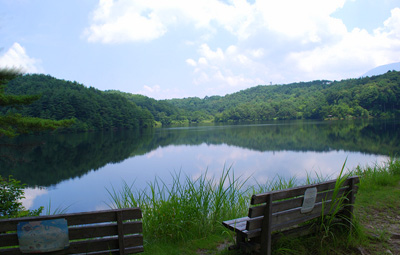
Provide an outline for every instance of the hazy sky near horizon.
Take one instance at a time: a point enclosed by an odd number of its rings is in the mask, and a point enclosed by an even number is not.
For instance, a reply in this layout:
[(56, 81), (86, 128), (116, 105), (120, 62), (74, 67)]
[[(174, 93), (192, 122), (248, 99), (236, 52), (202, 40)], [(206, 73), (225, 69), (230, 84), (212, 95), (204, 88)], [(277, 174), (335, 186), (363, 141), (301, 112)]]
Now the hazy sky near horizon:
[(29, 73), (43, 73), (62, 79), (74, 81), (103, 90), (113, 89), (147, 96), (158, 99), (224, 95), (261, 84), (280, 84), (321, 79), (336, 80), (358, 77), (374, 67), (400, 61), (400, 0), (211, 0), (22, 0), (0, 0), (0, 67), (19, 67)]

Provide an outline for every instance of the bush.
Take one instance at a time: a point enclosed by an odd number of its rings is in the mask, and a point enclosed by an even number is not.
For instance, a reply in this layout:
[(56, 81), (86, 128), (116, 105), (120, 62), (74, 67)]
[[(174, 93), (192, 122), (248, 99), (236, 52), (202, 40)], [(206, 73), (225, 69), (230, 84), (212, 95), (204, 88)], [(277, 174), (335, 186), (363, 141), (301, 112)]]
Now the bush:
[(21, 201), (24, 197), (24, 189), (25, 185), (20, 183), (20, 181), (13, 179), (11, 175), (7, 179), (0, 176), (0, 218), (7, 218), (27, 216), (36, 216), (41, 214), (43, 207), (38, 208), (40, 209), (30, 211), (24, 208)]

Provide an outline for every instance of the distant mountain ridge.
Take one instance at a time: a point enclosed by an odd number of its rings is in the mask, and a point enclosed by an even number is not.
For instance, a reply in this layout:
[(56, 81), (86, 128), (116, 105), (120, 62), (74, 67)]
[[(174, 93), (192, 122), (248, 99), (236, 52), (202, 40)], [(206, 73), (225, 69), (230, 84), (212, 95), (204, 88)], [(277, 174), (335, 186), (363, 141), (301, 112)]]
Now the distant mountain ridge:
[(400, 62), (396, 62), (398, 63), (393, 63), (385, 65), (382, 65), (374, 68), (370, 70), (364, 74), (363, 73), (362, 77), (366, 77), (369, 76), (369, 77), (383, 74), (389, 71), (395, 70), (396, 71), (400, 71)]
[(77, 120), (75, 131), (118, 129), (132, 129), (149, 127), (153, 126), (188, 125), (192, 123), (233, 122), (258, 122), (272, 120), (311, 119), (381, 118), (400, 118), (400, 72), (391, 71), (375, 76), (337, 81), (319, 80), (308, 82), (301, 82), (283, 85), (261, 85), (223, 96), (212, 96), (202, 99), (195, 97), (179, 99), (157, 100), (141, 95), (137, 95), (116, 91), (100, 91), (94, 88), (44, 75), (35, 74), (22, 76), (10, 81), (5, 91), (8, 94), (40, 94), (41, 98), (30, 105), (17, 109), (0, 108), (2, 114), (12, 110), (26, 116), (46, 118), (55, 120), (73, 118)]

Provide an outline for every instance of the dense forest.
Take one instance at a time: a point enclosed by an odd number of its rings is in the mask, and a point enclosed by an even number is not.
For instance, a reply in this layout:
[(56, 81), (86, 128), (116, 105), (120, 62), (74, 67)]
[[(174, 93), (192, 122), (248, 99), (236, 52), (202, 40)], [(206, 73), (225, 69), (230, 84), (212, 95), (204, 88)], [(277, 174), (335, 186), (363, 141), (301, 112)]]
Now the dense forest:
[(190, 98), (167, 100), (173, 105), (191, 112), (201, 112), (204, 117), (208, 114), (213, 116), (215, 122), (228, 122), (261, 121), (277, 119), (321, 119), (334, 118), (338, 119), (349, 118), (392, 118), (400, 116), (400, 72), (392, 71), (383, 75), (338, 81), (332, 81), (322, 80), (296, 83), (285, 85), (258, 86), (221, 97)]
[[(5, 91), (7, 94), (24, 95), (40, 95), (40, 98), (29, 105), (23, 106), (17, 111), (24, 116), (38, 117), (46, 119), (60, 120), (63, 119), (76, 119), (76, 124), (71, 128), (78, 131), (118, 129), (132, 129), (153, 126), (154, 119), (151, 113), (146, 109), (141, 108), (125, 98), (114, 94), (106, 93), (91, 87), (88, 88), (81, 84), (73, 82), (62, 80), (46, 75), (29, 74), (22, 76), (10, 81)], [(2, 112), (15, 111), (14, 109), (5, 107)]]
[[(138, 95), (116, 91), (102, 91), (73, 82), (57, 79), (47, 75), (37, 74), (32, 74), (21, 76), (11, 81), (5, 89), (6, 94), (24, 95), (32, 95), (39, 94), (40, 98), (30, 105), (21, 107), (18, 112), (25, 116), (38, 117), (57, 120), (66, 119), (76, 119), (76, 124), (71, 128), (79, 131), (113, 129), (126, 129), (150, 127), (156, 124), (166, 126), (176, 124), (185, 124), (207, 122), (237, 122), (260, 121), (279, 119), (333, 119), (356, 118), (395, 118), (400, 116), (400, 72), (390, 71), (383, 75), (338, 81), (331, 81), (323, 80), (295, 83), (284, 85), (261, 85), (224, 96), (212, 96), (201, 99), (196, 97), (180, 99), (156, 100), (142, 95)], [(3, 107), (3, 113), (16, 110)]]

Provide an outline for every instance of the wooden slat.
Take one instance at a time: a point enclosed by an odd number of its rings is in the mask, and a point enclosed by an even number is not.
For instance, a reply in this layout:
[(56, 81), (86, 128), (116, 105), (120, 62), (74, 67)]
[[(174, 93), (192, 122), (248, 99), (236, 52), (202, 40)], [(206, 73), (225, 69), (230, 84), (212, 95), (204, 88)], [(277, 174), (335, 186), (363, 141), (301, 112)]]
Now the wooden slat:
[(247, 221), (250, 218), (246, 217), (242, 217), (244, 218), (240, 218), (232, 220), (222, 222), (223, 225), (232, 231), (241, 231), (245, 230)]
[(88, 212), (76, 213), (55, 215), (32, 217), (16, 218), (0, 220), (0, 232), (17, 231), (17, 224), (21, 221), (35, 221), (55, 219), (64, 218), (68, 221), (68, 226), (90, 224), (108, 222), (113, 221), (117, 221), (116, 212), (120, 211), (124, 211), (123, 216), (123, 220), (140, 219), (142, 217), (140, 208), (125, 208), (127, 209), (106, 210), (102, 211)]
[[(316, 187), (318, 192), (321, 192), (327, 190), (333, 189), (335, 185), (336, 181), (337, 180), (332, 180), (326, 182), (315, 184), (300, 186), (288, 189), (257, 194), (253, 195), (251, 199), (251, 205), (254, 205), (267, 202), (266, 201), (266, 197), (270, 194), (272, 194), (273, 200), (274, 201), (295, 197), (303, 195), (306, 189)], [(347, 179), (343, 184), (343, 186), (348, 186), (352, 178), (356, 179), (356, 183), (360, 182), (357, 176), (352, 176)]]
[[(69, 227), (69, 239), (72, 240), (86, 238), (92, 238), (117, 235), (118, 234), (117, 227), (117, 223), (111, 223), (109, 224), (101, 224), (85, 226), (73, 227)], [(138, 233), (142, 232), (142, 222), (138, 221), (133, 222), (125, 222), (123, 225), (123, 231), (124, 235)]]
[[(288, 222), (299, 222), (297, 221), (304, 222), (310, 219), (309, 215), (317, 215), (317, 217), (321, 215), (322, 211), (322, 204), (324, 203), (318, 203), (310, 213), (306, 214), (302, 214), (301, 212), (301, 208), (298, 208), (282, 212), (276, 213), (272, 215), (272, 229), (274, 230), (278, 229), (275, 227), (278, 226)], [(254, 230), (260, 228), (261, 228), (263, 219), (263, 217), (257, 217), (259, 218), (250, 219), (247, 221), (246, 230)], [(324, 208), (329, 209), (330, 207), (330, 202), (325, 202)], [(302, 219), (307, 219), (303, 221)]]
[(17, 233), (3, 233), (5, 234), (0, 234), (0, 248), (3, 247), (18, 245), (18, 238)]
[(3, 255), (21, 255), (23, 254), (20, 250), (19, 248), (9, 248), (5, 249), (0, 249), (0, 254)]
[[(74, 242), (70, 243), (70, 247), (66, 250), (54, 253), (54, 255), (82, 253), (96, 252), (103, 251), (107, 251), (119, 248), (118, 237), (111, 237), (109, 238), (105, 238), (89, 240)], [(127, 247), (142, 246), (143, 244), (143, 235), (133, 235), (124, 238), (125, 244), (126, 242)]]
[(283, 237), (288, 238), (286, 237), (290, 237), (292, 238), (307, 235), (313, 233), (315, 233), (317, 229), (316, 228), (314, 224), (307, 224), (302, 226), (285, 230), (284, 231), (276, 232), (273, 234), (272, 235), (272, 240), (275, 241), (276, 241)]
[[(53, 255), (59, 255), (79, 253), (88, 253), (94, 252), (97, 254), (109, 254), (111, 250), (115, 250), (119, 251), (118, 246), (118, 237), (113, 237), (109, 238), (105, 238), (89, 240), (74, 242), (70, 243), (70, 247), (68, 249), (50, 253)], [(124, 250), (129, 250), (133, 253), (143, 251), (143, 235), (130, 235), (132, 236), (125, 237), (124, 240), (129, 248)], [(0, 254), (9, 255), (22, 255), (23, 253), (17, 248), (12, 248), (10, 249), (0, 249)]]
[[(304, 196), (299, 197), (291, 199), (275, 202), (273, 202), (273, 204), (272, 213), (276, 213), (282, 211), (289, 210), (295, 208), (301, 207), (302, 205)], [(249, 208), (249, 212), (248, 217), (251, 218), (262, 216), (264, 212), (265, 204), (264, 204), (262, 205), (261, 205)], [(329, 200), (331, 199), (333, 194), (333, 190), (331, 190), (327, 192), (318, 193), (316, 199), (316, 203), (322, 202), (324, 200)], [(339, 190), (338, 196), (342, 196), (347, 191), (347, 187), (344, 187)]]

